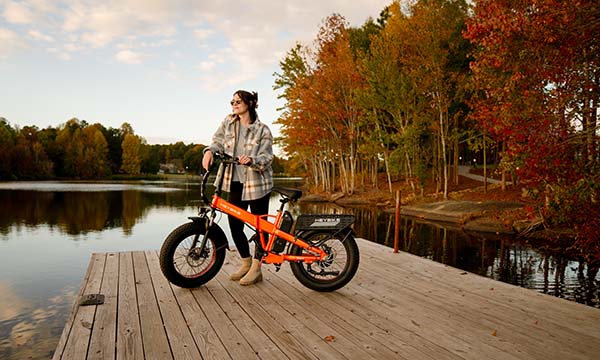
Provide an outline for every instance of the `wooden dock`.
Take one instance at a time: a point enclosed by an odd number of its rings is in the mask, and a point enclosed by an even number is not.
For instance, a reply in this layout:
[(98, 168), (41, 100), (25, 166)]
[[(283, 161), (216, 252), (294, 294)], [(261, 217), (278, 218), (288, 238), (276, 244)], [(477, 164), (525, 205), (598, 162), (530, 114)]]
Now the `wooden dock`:
[(277, 273), (271, 265), (263, 266), (264, 282), (246, 288), (227, 279), (227, 275), (238, 266), (237, 253), (229, 253), (223, 271), (205, 286), (192, 290), (171, 286), (160, 273), (157, 252), (94, 253), (79, 295), (100, 293), (105, 296), (104, 305), (75, 306), (54, 354), (55, 359), (379, 359), (596, 359), (600, 356), (600, 310), (485, 278), (405, 253), (394, 254), (390, 248), (359, 239), (361, 264), (357, 275), (349, 285), (333, 293), (319, 293), (305, 288), (296, 281), (287, 264)]

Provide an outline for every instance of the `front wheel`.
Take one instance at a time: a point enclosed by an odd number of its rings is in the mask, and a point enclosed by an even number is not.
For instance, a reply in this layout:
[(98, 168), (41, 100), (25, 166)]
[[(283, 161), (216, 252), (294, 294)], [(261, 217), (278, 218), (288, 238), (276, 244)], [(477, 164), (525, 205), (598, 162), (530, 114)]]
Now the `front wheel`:
[[(205, 227), (201, 223), (192, 222), (181, 225), (170, 233), (163, 244), (160, 253), (160, 266), (164, 275), (169, 281), (175, 285), (186, 288), (192, 288), (201, 286), (213, 278), (218, 273), (222, 266), (225, 258), (226, 252), (225, 246), (219, 246), (222, 242), (217, 239), (220, 233), (208, 231), (207, 238), (203, 251), (197, 248), (205, 234)], [(196, 246), (192, 246), (196, 237)]]
[[(359, 262), (359, 251), (355, 240), (351, 233), (341, 233), (335, 234), (327, 232), (318, 231), (306, 234), (301, 236), (302, 239), (324, 251), (328, 255), (322, 260), (311, 263), (297, 262), (291, 262), (290, 266), (294, 275), (299, 282), (310, 289), (322, 292), (328, 292), (337, 290), (347, 284), (354, 276), (358, 268)], [(303, 249), (294, 245), (290, 251), (291, 255), (303, 255)]]

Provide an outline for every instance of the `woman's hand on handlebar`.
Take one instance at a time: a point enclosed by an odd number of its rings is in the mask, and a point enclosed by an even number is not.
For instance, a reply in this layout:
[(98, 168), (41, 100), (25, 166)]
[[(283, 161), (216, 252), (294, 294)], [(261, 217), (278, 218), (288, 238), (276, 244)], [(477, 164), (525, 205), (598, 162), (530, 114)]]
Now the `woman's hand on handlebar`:
[(219, 158), (220, 160), (225, 162), (249, 166), (253, 163), (252, 158), (246, 155), (242, 155), (238, 158), (233, 159), (232, 157), (227, 154), (218, 152), (215, 154), (211, 153), (213, 152), (209, 150), (204, 153), (202, 161), (202, 165), (204, 169), (209, 170), (213, 163), (215, 157)]
[(205, 152), (203, 156), (202, 163), (203, 168), (208, 171), (214, 160), (212, 151), (209, 150)]

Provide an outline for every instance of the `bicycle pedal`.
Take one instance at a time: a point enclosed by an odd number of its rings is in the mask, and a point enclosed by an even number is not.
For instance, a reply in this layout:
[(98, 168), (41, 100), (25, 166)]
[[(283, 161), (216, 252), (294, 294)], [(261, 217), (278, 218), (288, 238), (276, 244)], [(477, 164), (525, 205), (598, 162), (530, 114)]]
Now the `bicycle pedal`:
[(275, 268), (276, 268), (275, 272), (278, 272), (281, 268), (281, 264), (275, 264)]

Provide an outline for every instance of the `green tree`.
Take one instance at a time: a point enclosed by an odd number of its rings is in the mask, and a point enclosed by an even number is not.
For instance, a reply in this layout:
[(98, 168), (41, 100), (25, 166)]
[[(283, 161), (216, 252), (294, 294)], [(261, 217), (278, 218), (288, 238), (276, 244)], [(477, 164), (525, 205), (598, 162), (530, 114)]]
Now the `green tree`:
[(201, 145), (195, 145), (186, 152), (183, 157), (183, 166), (185, 167), (186, 171), (194, 173), (199, 173), (202, 167), (203, 149), (204, 151), (205, 146)]
[(111, 173), (117, 173), (120, 171), (122, 160), (122, 149), (121, 144), (122, 144), (124, 135), (123, 134), (122, 129), (114, 128), (110, 127), (110, 128), (101, 127), (101, 130), (107, 142), (108, 150), (108, 162), (110, 167)]
[(82, 170), (84, 165), (82, 161), (82, 157), (84, 150), (83, 140), (81, 134), (81, 130), (85, 123), (76, 118), (72, 118), (62, 125), (59, 128), (56, 139), (56, 144), (58, 148), (58, 157), (62, 158), (62, 165), (57, 174), (62, 177), (79, 178), (80, 176), (80, 170)]
[(157, 174), (160, 168), (161, 158), (161, 145), (151, 145), (145, 144), (141, 146), (144, 150), (142, 152), (141, 172), (148, 174)]
[(5, 118), (0, 117), (0, 179), (5, 180), (12, 179), (13, 175), (12, 160), (16, 134), (15, 130), (13, 129)]

